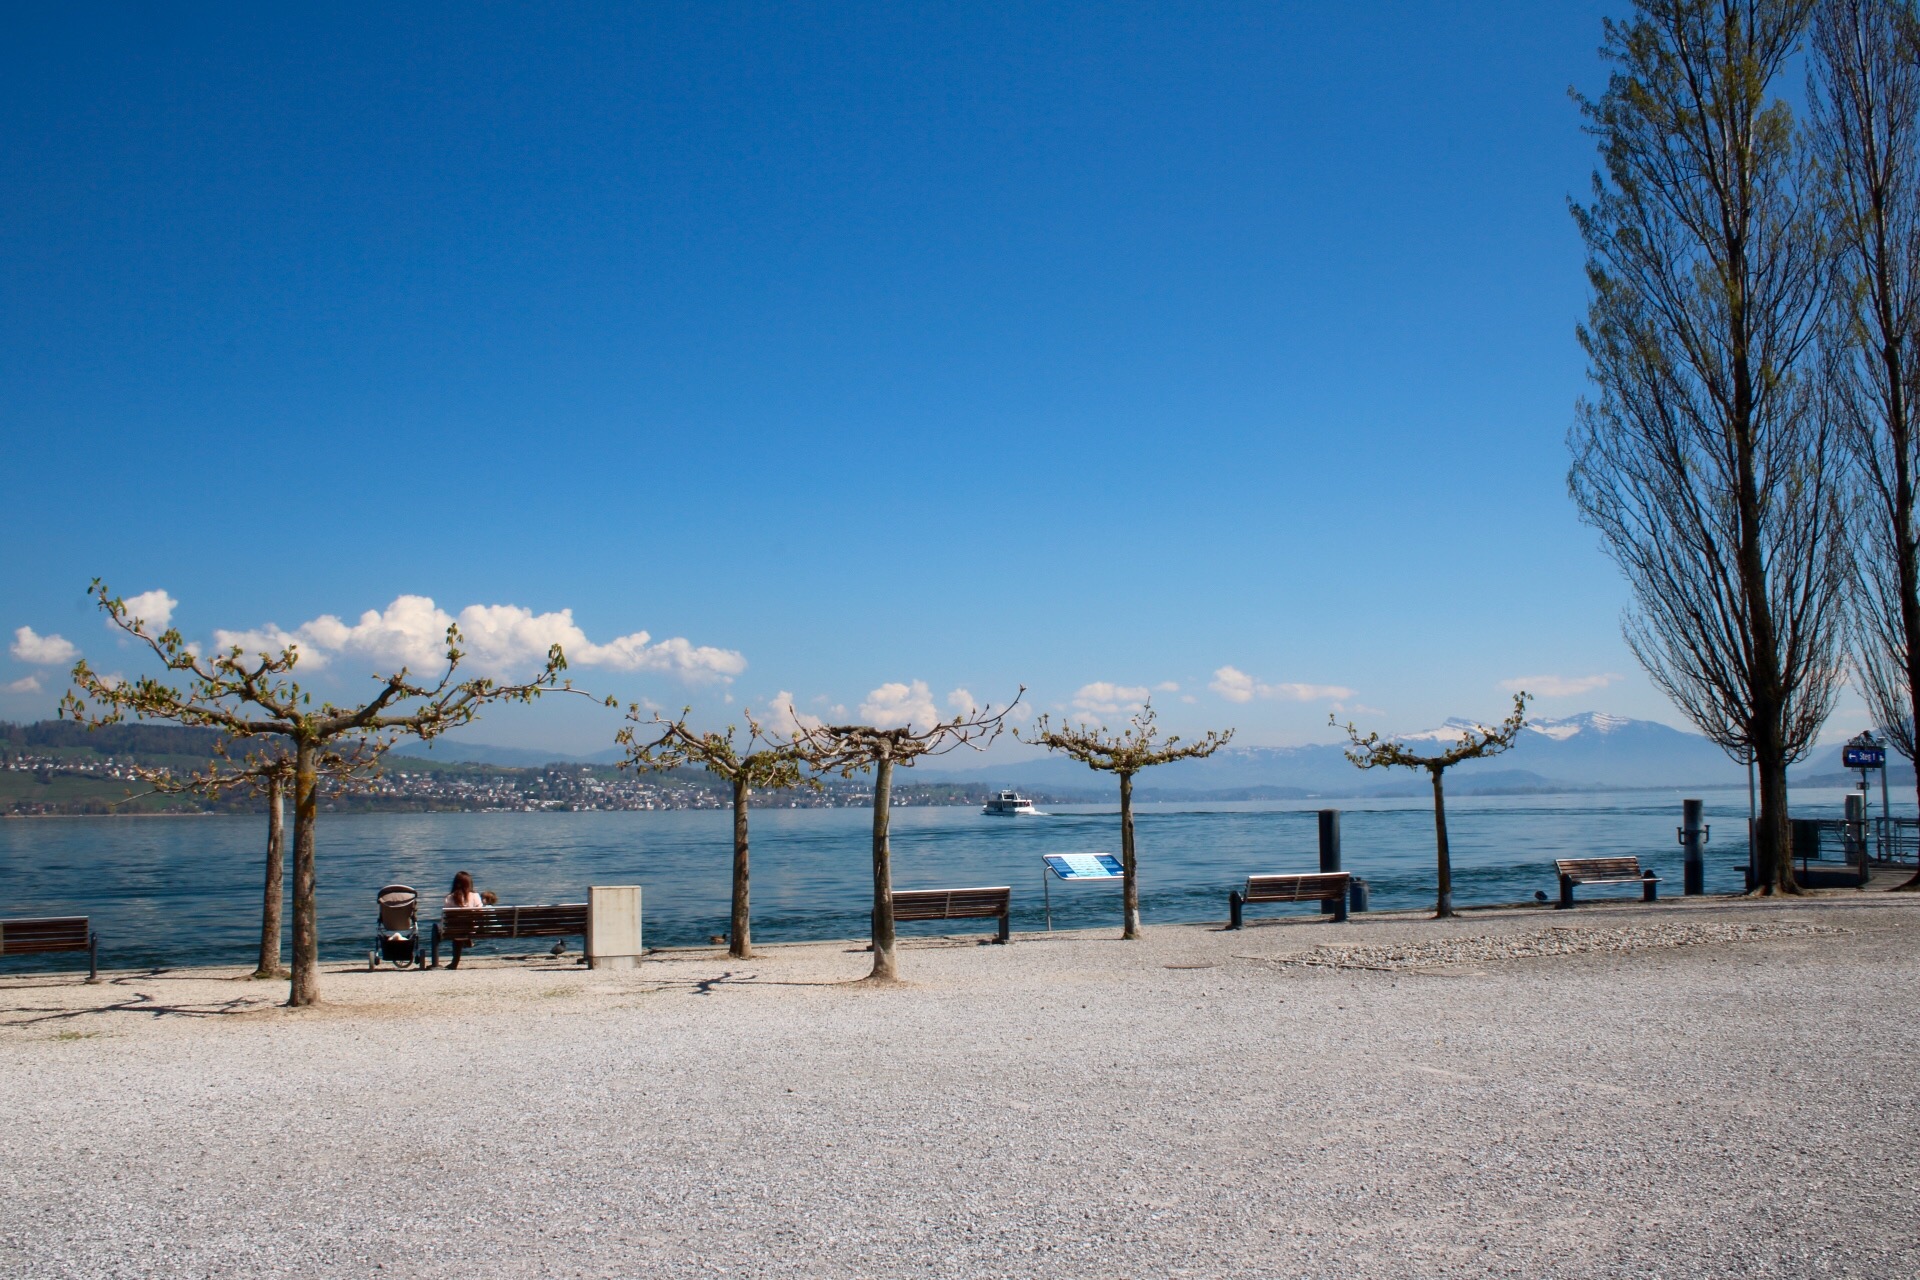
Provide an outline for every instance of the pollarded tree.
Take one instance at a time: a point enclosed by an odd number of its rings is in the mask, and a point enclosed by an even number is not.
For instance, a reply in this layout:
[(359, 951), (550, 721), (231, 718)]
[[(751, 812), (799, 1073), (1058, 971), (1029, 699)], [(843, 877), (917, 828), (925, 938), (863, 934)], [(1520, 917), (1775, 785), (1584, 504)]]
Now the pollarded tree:
[(1135, 831), (1132, 810), (1133, 778), (1140, 770), (1181, 760), (1208, 757), (1231, 740), (1234, 730), (1210, 731), (1200, 740), (1185, 742), (1176, 734), (1161, 740), (1150, 700), (1132, 717), (1126, 730), (1115, 734), (1093, 725), (1051, 727), (1048, 716), (1042, 715), (1027, 734), (1015, 733), (1022, 740), (1071, 757), (1096, 770), (1114, 773), (1119, 781), (1123, 883), (1123, 940), (1137, 940), (1140, 934)]
[(1429, 771), (1434, 797), (1438, 889), (1435, 919), (1454, 916), (1449, 846), (1444, 803), (1443, 774), (1446, 769), (1466, 760), (1496, 756), (1511, 748), (1526, 724), (1525, 709), (1530, 696), (1522, 692), (1516, 694), (1511, 715), (1495, 729), (1477, 725), (1463, 731), (1454, 749), (1435, 755), (1419, 755), (1398, 740), (1384, 739), (1376, 732), (1362, 737), (1352, 723), (1341, 727), (1331, 715), (1329, 724), (1346, 730), (1351, 747), (1345, 752), (1349, 760), (1362, 769), (1382, 767), (1404, 767)]
[[(628, 750), (621, 766), (647, 770), (665, 770), (696, 764), (729, 783), (732, 789), (734, 850), (729, 955), (735, 958), (751, 958), (748, 811), (752, 789), (783, 790), (803, 785), (819, 786), (818, 782), (804, 773), (805, 753), (792, 742), (769, 735), (749, 710), (745, 712), (747, 731), (744, 743), (737, 742), (737, 727), (729, 725), (724, 732), (693, 732), (686, 723), (689, 706), (678, 719), (668, 720), (655, 713), (649, 721), (641, 721), (637, 705), (628, 709), (629, 726), (621, 730), (616, 741)], [(651, 741), (637, 742), (633, 727), (643, 725), (659, 732)]]
[(1579, 334), (1598, 396), (1580, 403), (1571, 434), (1570, 495), (1626, 578), (1635, 606), (1625, 615), (1625, 639), (1651, 678), (1710, 740), (1759, 771), (1759, 810), (1754, 839), (1761, 892), (1796, 892), (1789, 854), (1787, 767), (1810, 751), (1838, 691), (1845, 560), (1842, 513), (1845, 472), (1819, 394), (1818, 340), (1831, 272), (1823, 233), (1826, 191), (1775, 85), (1801, 46), (1813, 0), (1640, 0), (1630, 21), (1607, 24), (1604, 54), (1614, 67), (1605, 94), (1580, 103), (1603, 159), (1590, 202), (1573, 209), (1586, 249), (1592, 300)]
[(376, 678), (376, 693), (358, 706), (341, 707), (323, 700), (316, 706), (311, 693), (290, 677), (299, 661), (298, 646), (288, 645), (276, 655), (245, 653), (239, 645), (207, 656), (172, 627), (157, 636), (97, 579), (89, 590), (114, 627), (147, 647), (178, 685), (150, 674), (127, 680), (98, 675), (83, 658), (72, 671), (74, 686), (62, 701), (61, 714), (94, 726), (119, 723), (130, 717), (217, 729), (227, 741), (276, 739), (293, 760), (294, 822), (293, 952), (288, 1006), (303, 1007), (320, 1002), (314, 832), (323, 759), (344, 745), (373, 762), (403, 738), (431, 739), (470, 723), (484, 706), (500, 702), (529, 702), (549, 691), (573, 691), (560, 677), (567, 664), (559, 645), (552, 646), (544, 665), (531, 681), (504, 685), (486, 677), (455, 679), (463, 655), (457, 626), (447, 629), (446, 670), (433, 682), (415, 681), (406, 669)]
[(870, 768), (874, 770), (872, 851), (873, 885), (872, 935), (874, 962), (868, 981), (888, 984), (898, 980), (890, 864), (890, 796), (894, 767), (910, 767), (920, 758), (945, 754), (964, 746), (977, 751), (995, 739), (1005, 726), (1005, 719), (1024, 695), (1024, 685), (1010, 705), (997, 713), (988, 706), (927, 728), (807, 724), (789, 709), (797, 725), (794, 741), (809, 766), (822, 773), (837, 773), (846, 778)]
[[(159, 793), (190, 793), (209, 797), (237, 791), (261, 794), (267, 801), (268, 822), (259, 953), (254, 979), (288, 978), (289, 972), (281, 966), (284, 886), (284, 795), (295, 776), (295, 761), (283, 751), (269, 747), (252, 751), (237, 763), (231, 759), (227, 739), (215, 742), (214, 757), (206, 767), (183, 776), (164, 766), (131, 765), (132, 772)], [(371, 781), (380, 773), (378, 757), (363, 757), (353, 744), (339, 744), (320, 755), (318, 766), (321, 777), (338, 788)]]
[[(1858, 476), (1865, 509), (1852, 521), (1855, 575), (1853, 621), (1856, 677), (1877, 724), (1901, 754), (1915, 760), (1915, 691), (1920, 688), (1920, 520), (1916, 520), (1916, 484), (1920, 484), (1920, 435), (1914, 418), (1920, 407), (1920, 59), (1912, 0), (1823, 0), (1814, 14), (1811, 137), (1828, 190), (1836, 278), (1827, 345), (1827, 407)], [(1920, 888), (1920, 873), (1901, 888)]]

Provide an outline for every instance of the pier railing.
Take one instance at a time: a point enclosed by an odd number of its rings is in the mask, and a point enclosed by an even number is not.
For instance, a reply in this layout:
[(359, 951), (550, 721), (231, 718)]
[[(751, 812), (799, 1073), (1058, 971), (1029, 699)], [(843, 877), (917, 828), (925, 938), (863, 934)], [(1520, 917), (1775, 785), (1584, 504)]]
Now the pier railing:
[(1920, 861), (1920, 818), (1896, 817), (1874, 817), (1861, 822), (1838, 819), (1793, 819), (1793, 856), (1796, 861), (1816, 860), (1853, 863), (1858, 860), (1862, 851), (1874, 863), (1917, 865)]

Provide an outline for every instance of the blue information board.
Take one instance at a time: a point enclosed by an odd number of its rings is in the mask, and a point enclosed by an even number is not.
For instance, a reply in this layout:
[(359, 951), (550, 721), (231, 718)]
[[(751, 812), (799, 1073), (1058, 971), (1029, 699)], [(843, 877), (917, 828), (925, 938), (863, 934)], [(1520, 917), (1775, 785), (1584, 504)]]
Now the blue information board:
[(1102, 879), (1123, 878), (1124, 871), (1120, 858), (1107, 854), (1060, 854), (1056, 855), (1043, 855), (1043, 861), (1056, 877), (1065, 880)]
[(1843, 749), (1843, 767), (1855, 769), (1874, 769), (1883, 768), (1885, 764), (1885, 750), (1881, 746), (1849, 743)]
[(1042, 877), (1047, 929), (1052, 930), (1050, 887), (1052, 879), (1080, 882), (1111, 882), (1124, 880), (1124, 867), (1119, 857), (1108, 854), (1078, 853), (1069, 854), (1042, 855), (1043, 867)]

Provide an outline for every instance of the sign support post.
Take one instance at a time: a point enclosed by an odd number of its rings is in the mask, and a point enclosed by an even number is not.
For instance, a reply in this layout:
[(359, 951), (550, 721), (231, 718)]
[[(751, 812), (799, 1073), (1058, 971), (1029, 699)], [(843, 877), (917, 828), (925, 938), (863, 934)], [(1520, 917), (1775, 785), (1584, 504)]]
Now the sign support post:
[(1863, 796), (1868, 794), (1867, 771), (1880, 770), (1883, 814), (1881, 823), (1878, 854), (1883, 861), (1890, 854), (1886, 846), (1891, 836), (1890, 808), (1886, 776), (1886, 754), (1884, 745), (1868, 729), (1843, 746), (1843, 767), (1859, 770), (1861, 779), (1860, 789)]

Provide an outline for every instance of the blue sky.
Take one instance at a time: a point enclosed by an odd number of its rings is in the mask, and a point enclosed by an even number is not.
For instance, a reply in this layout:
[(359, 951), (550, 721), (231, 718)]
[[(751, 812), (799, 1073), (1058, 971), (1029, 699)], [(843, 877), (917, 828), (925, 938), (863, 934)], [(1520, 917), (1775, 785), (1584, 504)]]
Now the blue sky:
[[(50, 713), (71, 648), (110, 670), (128, 664), (83, 596), (96, 574), (126, 593), (160, 591), (189, 636), (295, 634), (316, 658), (316, 687), (344, 695), (463, 609), (488, 609), (489, 659), (507, 670), (548, 637), (566, 637), (584, 685), (717, 716), (787, 694), (804, 710), (946, 706), (954, 691), (1112, 717), (1147, 689), (1177, 729), (1235, 725), (1250, 744), (1323, 740), (1330, 708), (1387, 728), (1501, 711), (1505, 682), (1530, 677), (1546, 716), (1591, 708), (1678, 722), (1619, 641), (1623, 586), (1564, 496), (1565, 431), (1583, 386), (1581, 249), (1565, 207), (1594, 164), (1567, 87), (1598, 88), (1601, 16), (1621, 6), (1508, 4), (977, 6), (53, 6), (10, 9), (0, 53), (0, 136), (10, 196), (0, 207), (0, 530), (12, 552), (0, 562), (0, 717)], [(606, 746), (616, 722), (578, 705), (499, 715), (472, 736), (576, 751)]]

